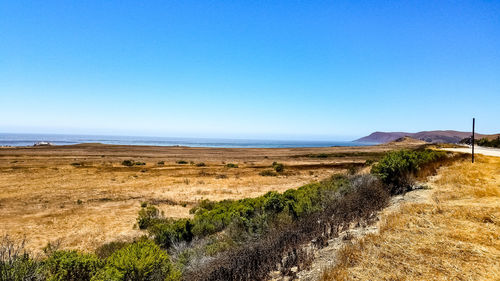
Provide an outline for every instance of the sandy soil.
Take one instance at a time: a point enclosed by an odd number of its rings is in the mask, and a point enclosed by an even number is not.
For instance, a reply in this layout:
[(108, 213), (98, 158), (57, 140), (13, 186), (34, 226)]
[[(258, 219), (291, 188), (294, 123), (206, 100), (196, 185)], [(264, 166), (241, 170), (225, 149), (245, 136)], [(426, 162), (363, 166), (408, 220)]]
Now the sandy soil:
[[(142, 234), (134, 226), (141, 202), (155, 203), (170, 217), (188, 217), (190, 208), (202, 199), (219, 200), (258, 196), (271, 190), (282, 191), (324, 178), (338, 172), (344, 172), (350, 164), (361, 164), (376, 154), (410, 144), (387, 145), (363, 147), (294, 148), (272, 149), (203, 148), (105, 145), (97, 144), (82, 144), (67, 146), (11, 148), (0, 148), (0, 235), (8, 234), (16, 239), (27, 238), (29, 248), (36, 251), (41, 249), (50, 241), (60, 240), (63, 247), (90, 251), (105, 242), (118, 239), (127, 240)], [(274, 177), (259, 176), (260, 171), (270, 169), (273, 161), (284, 163), (286, 167), (284, 173)], [(130, 160), (146, 164), (129, 167), (121, 165), (123, 160)], [(326, 158), (310, 157), (320, 153), (328, 154)], [(238, 164), (238, 168), (227, 168), (228, 163)], [(177, 164), (181, 159), (188, 164)]]

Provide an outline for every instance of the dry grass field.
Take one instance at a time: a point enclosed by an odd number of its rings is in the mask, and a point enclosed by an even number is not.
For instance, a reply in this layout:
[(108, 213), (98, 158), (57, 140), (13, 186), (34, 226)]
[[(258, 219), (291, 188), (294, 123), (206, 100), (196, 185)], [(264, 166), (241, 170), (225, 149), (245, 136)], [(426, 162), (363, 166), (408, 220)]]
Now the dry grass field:
[[(61, 240), (61, 247), (85, 250), (92, 250), (103, 243), (118, 239), (130, 239), (141, 234), (134, 226), (141, 202), (149, 202), (157, 205), (168, 217), (189, 217), (189, 209), (201, 199), (219, 200), (258, 196), (271, 190), (282, 191), (327, 177), (336, 172), (343, 172), (351, 165), (361, 164), (378, 153), (399, 147), (418, 144), (401, 143), (382, 146), (352, 147), (260, 149), (202, 148), (137, 146), (125, 146), (92, 144), (46, 147), (0, 148), (0, 235), (8, 234), (15, 239), (26, 237), (29, 249), (39, 251), (50, 241)], [(277, 176), (260, 176), (262, 170), (272, 170), (271, 164), (276, 161), (285, 164), (285, 171)], [(146, 163), (129, 167), (121, 164), (126, 159)], [(237, 168), (226, 167), (228, 163), (238, 164)], [(187, 164), (178, 164), (183, 160)]]
[(382, 217), (380, 233), (369, 235), (343, 248), (339, 254), (339, 262), (336, 266), (325, 271), (321, 280), (500, 280), (500, 158), (479, 155), (475, 164), (465, 161), (461, 161), (440, 170), (439, 174), (430, 181), (431, 190), (427, 202), (405, 204), (398, 210)]

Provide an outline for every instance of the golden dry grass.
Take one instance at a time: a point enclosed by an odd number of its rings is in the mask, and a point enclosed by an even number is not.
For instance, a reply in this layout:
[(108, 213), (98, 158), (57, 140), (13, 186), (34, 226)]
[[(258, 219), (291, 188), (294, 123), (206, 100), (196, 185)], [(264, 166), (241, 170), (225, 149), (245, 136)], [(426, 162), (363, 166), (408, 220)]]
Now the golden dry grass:
[(432, 196), (426, 203), (409, 203), (403, 206), (397, 211), (383, 217), (379, 234), (370, 235), (343, 248), (338, 255), (338, 262), (335, 267), (325, 270), (322, 280), (500, 280), (500, 158), (496, 157), (478, 156), (475, 165), (465, 161), (461, 161), (440, 170), (438, 175), (431, 180)]
[[(219, 200), (258, 196), (271, 190), (282, 191), (324, 178), (334, 173), (346, 171), (339, 163), (365, 163), (366, 157), (314, 158), (294, 156), (314, 153), (375, 152), (386, 151), (392, 147), (384, 146), (339, 148), (241, 149), (132, 146), (121, 146), (89, 144), (66, 146), (27, 148), (0, 148), (0, 235), (8, 234), (17, 239), (27, 236), (28, 248), (36, 251), (41, 249), (50, 241), (62, 239), (61, 247), (85, 250), (92, 250), (102, 243), (117, 239), (130, 239), (143, 233), (133, 228), (141, 202), (154, 201), (167, 216), (176, 218), (189, 216), (189, 209), (200, 199)], [(264, 177), (259, 175), (260, 171), (270, 168), (273, 161), (284, 163), (286, 167), (285, 173), (276, 177)], [(121, 162), (127, 159), (144, 162), (144, 166), (124, 167)], [(196, 163), (204, 162), (206, 166), (200, 167), (190, 164), (178, 165), (179, 160)], [(237, 163), (239, 168), (227, 168), (224, 163)], [(158, 165), (158, 161), (164, 161), (165, 165)], [(71, 165), (77, 162), (83, 166)]]

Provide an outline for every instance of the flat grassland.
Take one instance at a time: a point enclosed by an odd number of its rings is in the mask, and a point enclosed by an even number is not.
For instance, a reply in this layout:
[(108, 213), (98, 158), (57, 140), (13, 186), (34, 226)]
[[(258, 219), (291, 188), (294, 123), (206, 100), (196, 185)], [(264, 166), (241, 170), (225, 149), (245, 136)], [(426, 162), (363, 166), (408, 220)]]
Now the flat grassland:
[(382, 217), (380, 233), (369, 235), (342, 249), (338, 255), (339, 264), (324, 272), (322, 280), (496, 280), (500, 280), (500, 157), (478, 155), (474, 164), (467, 161), (460, 161), (440, 170), (437, 176), (430, 180), (430, 195), (427, 202), (405, 204), (397, 211)]
[[(100, 144), (87, 144), (45, 147), (0, 148), (0, 235), (7, 234), (15, 239), (26, 238), (28, 250), (39, 251), (49, 242), (60, 240), (61, 247), (91, 251), (103, 243), (119, 239), (126, 240), (143, 235), (134, 225), (142, 202), (154, 203), (170, 218), (190, 217), (189, 209), (202, 199), (217, 200), (254, 197), (272, 190), (282, 191), (325, 178), (335, 173), (344, 172), (352, 166), (360, 167), (369, 159), (374, 159), (382, 153), (395, 148), (421, 145), (402, 143), (364, 147), (290, 148), (257, 149), (245, 148), (206, 148), (104, 145)], [(272, 170), (272, 162), (284, 163), (285, 171), (274, 176), (261, 176), (261, 171)], [(123, 160), (132, 160), (133, 166), (122, 165)]]

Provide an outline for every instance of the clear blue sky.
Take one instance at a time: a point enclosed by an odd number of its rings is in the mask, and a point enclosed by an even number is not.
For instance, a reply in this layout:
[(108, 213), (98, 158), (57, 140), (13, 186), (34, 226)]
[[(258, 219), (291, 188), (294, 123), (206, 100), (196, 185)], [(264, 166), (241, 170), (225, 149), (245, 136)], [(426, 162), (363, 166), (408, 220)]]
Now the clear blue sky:
[(500, 133), (500, 1), (161, 1), (16, 1), (0, 0), (0, 89), (1, 105), (0, 132), (27, 132), (255, 138), (316, 138), (347, 139), (364, 135), (374, 131), (414, 131), (440, 129), (470, 130), (470, 118), (476, 116), (478, 131), (485, 133)]

